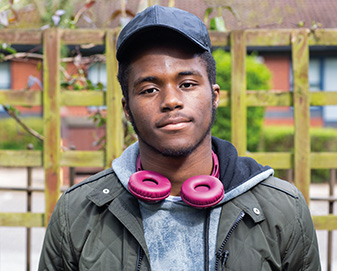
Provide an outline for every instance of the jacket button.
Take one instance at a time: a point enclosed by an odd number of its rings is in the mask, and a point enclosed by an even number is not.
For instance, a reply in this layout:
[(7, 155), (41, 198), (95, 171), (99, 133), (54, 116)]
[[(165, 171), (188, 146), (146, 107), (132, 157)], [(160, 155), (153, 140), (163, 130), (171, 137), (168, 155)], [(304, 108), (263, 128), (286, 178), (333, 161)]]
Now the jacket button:
[(257, 208), (253, 208), (253, 212), (257, 215), (261, 214), (260, 213), (260, 210)]
[(107, 189), (103, 189), (103, 193), (106, 194), (107, 194), (111, 191), (110, 190), (106, 188)]

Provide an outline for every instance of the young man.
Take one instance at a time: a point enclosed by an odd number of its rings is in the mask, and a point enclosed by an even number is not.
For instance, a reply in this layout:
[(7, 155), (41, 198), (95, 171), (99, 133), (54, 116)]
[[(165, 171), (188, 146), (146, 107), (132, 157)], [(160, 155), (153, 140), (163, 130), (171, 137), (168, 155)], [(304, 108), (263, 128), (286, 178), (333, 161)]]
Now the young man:
[(295, 187), (274, 177), (272, 169), (260, 165), (250, 158), (238, 157), (235, 148), (228, 142), (212, 137), (210, 131), (219, 101), (219, 88), (215, 80), (215, 64), (210, 52), (211, 46), (206, 26), (195, 16), (179, 9), (152, 6), (136, 16), (121, 32), (117, 44), (117, 58), (119, 62), (119, 77), (124, 97), (122, 101), (125, 114), (133, 125), (139, 140), (113, 162), (112, 167), (69, 189), (59, 200), (47, 229), (39, 270), (257, 270), (320, 270), (319, 255), (315, 231), (308, 208), (302, 195)]

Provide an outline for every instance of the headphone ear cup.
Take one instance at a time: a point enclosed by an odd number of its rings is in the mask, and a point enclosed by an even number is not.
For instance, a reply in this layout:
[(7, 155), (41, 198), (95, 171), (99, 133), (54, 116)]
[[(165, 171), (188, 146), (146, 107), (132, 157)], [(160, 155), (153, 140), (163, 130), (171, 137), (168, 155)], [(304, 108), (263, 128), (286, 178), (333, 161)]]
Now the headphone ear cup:
[(205, 175), (200, 175), (188, 179), (183, 183), (181, 191), (181, 197), (184, 202), (194, 207), (199, 208), (207, 208), (215, 205), (223, 199), (224, 195), (224, 190), (222, 182), (217, 178), (213, 176)]
[(129, 191), (139, 199), (143, 201), (151, 202), (155, 202), (160, 201), (166, 198), (170, 195), (171, 188), (171, 184), (169, 180), (164, 176), (156, 172), (152, 171), (139, 171), (131, 175), (128, 183), (128, 187)]

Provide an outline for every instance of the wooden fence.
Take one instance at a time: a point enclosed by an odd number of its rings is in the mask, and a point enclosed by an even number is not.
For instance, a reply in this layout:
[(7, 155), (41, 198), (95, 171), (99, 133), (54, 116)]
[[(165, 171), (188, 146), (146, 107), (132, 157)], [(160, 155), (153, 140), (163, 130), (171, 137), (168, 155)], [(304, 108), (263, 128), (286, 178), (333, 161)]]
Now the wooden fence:
[[(0, 43), (21, 44), (43, 44), (43, 91), (30, 91), (4, 90), (0, 91), (0, 104), (34, 106), (43, 105), (44, 135), (44, 151), (24, 150), (16, 151), (0, 150), (0, 166), (19, 167), (45, 167), (45, 213), (0, 213), (0, 226), (42, 227), (46, 226), (60, 193), (61, 167), (108, 167), (113, 159), (121, 155), (123, 144), (122, 109), (121, 104), (121, 90), (116, 79), (117, 65), (115, 57), (115, 45), (119, 30), (63, 30), (59, 29), (35, 30), (17, 30), (1, 29), (0, 34)], [(227, 33), (211, 32), (212, 46), (230, 46), (232, 58), (232, 91), (221, 90), (221, 106), (230, 106), (232, 111), (232, 142), (237, 148), (240, 155), (249, 155), (263, 164), (267, 164), (276, 169), (293, 169), (295, 183), (309, 203), (310, 169), (337, 169), (337, 152), (310, 152), (310, 106), (337, 105), (337, 92), (309, 92), (308, 74), (309, 60), (309, 46), (326, 45), (324, 46), (337, 45), (337, 30), (327, 30), (321, 29), (311, 32), (305, 28), (295, 30), (257, 30), (235, 31)], [(281, 153), (247, 153), (246, 120), (248, 106), (293, 106), (295, 126), (294, 143), (294, 151)], [(107, 91), (67, 91), (60, 89), (60, 44), (71, 45), (89, 44), (106, 45)], [(247, 46), (291, 46), (292, 55), (294, 86), (292, 92), (270, 91), (246, 91), (245, 60)], [(62, 151), (60, 145), (61, 141), (60, 130), (60, 106), (100, 106), (107, 105), (106, 151)], [(317, 230), (337, 230), (337, 216), (333, 215), (312, 216)]]

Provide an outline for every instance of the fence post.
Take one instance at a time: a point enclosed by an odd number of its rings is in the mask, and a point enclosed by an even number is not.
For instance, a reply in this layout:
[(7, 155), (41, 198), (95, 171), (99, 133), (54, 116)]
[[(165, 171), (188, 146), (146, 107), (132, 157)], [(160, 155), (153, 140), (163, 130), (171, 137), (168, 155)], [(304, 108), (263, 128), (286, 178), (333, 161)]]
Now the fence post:
[(106, 99), (107, 111), (106, 136), (106, 152), (105, 167), (110, 167), (113, 160), (121, 155), (123, 148), (124, 143), (123, 124), (122, 120), (123, 118), (123, 111), (121, 102), (122, 96), (122, 92), (120, 88), (119, 84), (117, 80), (117, 71), (118, 67), (117, 62), (115, 55), (116, 51), (116, 31), (108, 30), (106, 33), (106, 38), (105, 42), (106, 50), (106, 57), (107, 81)]
[(61, 181), (60, 158), (60, 75), (59, 67), (60, 63), (60, 30), (56, 28), (51, 28), (43, 31), (43, 84), (43, 109), (44, 131), (43, 158), (43, 162), (45, 173), (45, 227), (47, 224), (59, 197)]
[[(332, 260), (333, 240), (333, 231), (329, 230), (328, 233), (328, 252), (327, 271), (331, 271), (332, 269)], [(329, 189), (329, 198), (333, 198), (334, 196), (334, 190), (336, 179), (336, 169), (330, 169)], [(334, 210), (334, 200), (329, 200), (329, 214), (333, 214)]]
[(295, 184), (302, 192), (308, 204), (310, 200), (309, 194), (310, 184), (310, 108), (309, 85), (308, 81), (309, 63), (309, 48), (307, 38), (307, 30), (294, 30), (291, 36), (292, 54), (293, 76), (294, 81), (293, 94), (294, 116), (294, 124), (295, 128), (294, 141), (294, 180)]
[(245, 155), (247, 148), (247, 117), (246, 94), (246, 47), (245, 32), (241, 30), (237, 31), (232, 31), (230, 36), (231, 64), (231, 89), (230, 96), (231, 118), (231, 141), (237, 149), (239, 155)]
[[(75, 183), (76, 174), (75, 167), (71, 166), (70, 168), (69, 166), (69, 187), (72, 187)], [(71, 145), (70, 148), (70, 150), (76, 150), (76, 147), (73, 145)]]
[[(32, 167), (27, 167), (27, 212), (31, 212), (32, 210), (31, 206), (32, 200), (32, 192), (31, 188), (32, 184)], [(30, 266), (31, 260), (30, 262), (31, 252), (31, 230), (30, 228), (26, 228), (26, 270), (29, 271), (30, 271)], [(27, 148), (28, 150), (32, 150), (34, 148), (33, 144), (28, 144)]]

